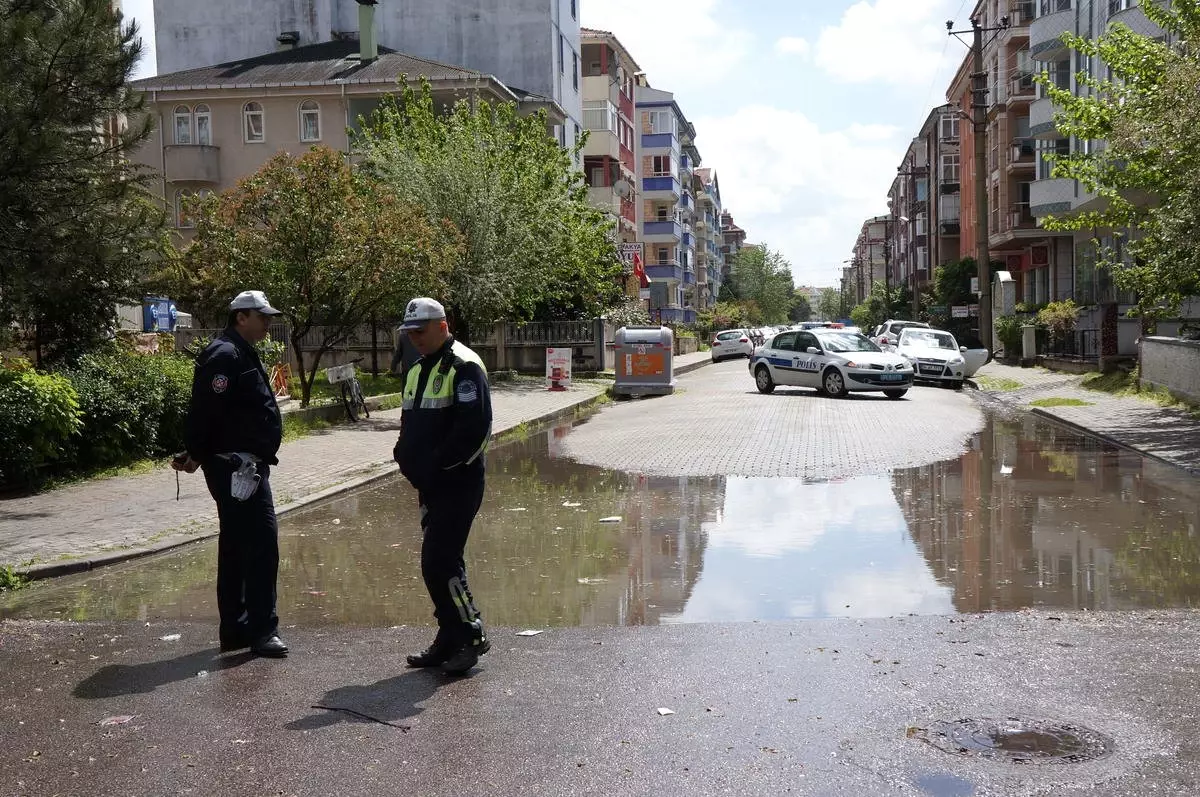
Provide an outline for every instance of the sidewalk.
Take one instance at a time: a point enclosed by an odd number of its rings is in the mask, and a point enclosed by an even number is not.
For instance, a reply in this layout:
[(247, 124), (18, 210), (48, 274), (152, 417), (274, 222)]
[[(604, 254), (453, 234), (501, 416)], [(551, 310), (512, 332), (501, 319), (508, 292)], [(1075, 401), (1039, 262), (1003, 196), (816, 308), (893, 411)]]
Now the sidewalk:
[[(978, 372), (975, 378), (985, 377), (979, 391), (1006, 406), (1027, 410), (1110, 442), (1167, 462), (1200, 476), (1200, 421), (1185, 412), (1160, 406), (1138, 398), (1112, 395), (1082, 388), (1083, 376), (1003, 365), (992, 361)], [(1077, 399), (1087, 406), (1035, 407), (1030, 402), (1048, 398)], [(1010, 381), (1021, 385), (1013, 389), (997, 389), (994, 382), (988, 389), (988, 379)]]
[[(145, 474), (91, 481), (32, 496), (0, 501), (0, 566), (8, 565), (30, 578), (44, 578), (90, 569), (210, 537), (216, 533), (216, 511), (201, 474), (180, 474), (180, 500), (176, 501), (176, 472), (164, 467)], [(280, 465), (272, 470), (271, 482), (279, 515), (396, 472), (392, 451), (399, 428), (401, 409), (373, 413), (371, 419), (334, 427), (285, 444), (279, 453)], [(550, 392), (537, 380), (512, 383), (500, 382), (493, 386), (494, 436), (524, 424), (533, 424), (568, 414), (598, 398), (605, 390), (605, 382), (578, 382), (565, 392)], [(703, 352), (675, 358), (676, 375), (708, 364), (711, 355)]]

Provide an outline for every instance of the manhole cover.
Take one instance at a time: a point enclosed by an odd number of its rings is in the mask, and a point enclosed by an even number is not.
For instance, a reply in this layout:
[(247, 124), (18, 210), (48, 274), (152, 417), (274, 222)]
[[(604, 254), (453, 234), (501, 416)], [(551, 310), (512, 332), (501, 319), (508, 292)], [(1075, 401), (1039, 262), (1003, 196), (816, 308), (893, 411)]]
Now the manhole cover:
[(1010, 761), (1016, 763), (1076, 763), (1103, 758), (1114, 750), (1113, 740), (1089, 728), (1068, 723), (1020, 718), (993, 719), (987, 718), (972, 718), (934, 724), (928, 728), (910, 728), (909, 736), (921, 739), (933, 746), (951, 754)]

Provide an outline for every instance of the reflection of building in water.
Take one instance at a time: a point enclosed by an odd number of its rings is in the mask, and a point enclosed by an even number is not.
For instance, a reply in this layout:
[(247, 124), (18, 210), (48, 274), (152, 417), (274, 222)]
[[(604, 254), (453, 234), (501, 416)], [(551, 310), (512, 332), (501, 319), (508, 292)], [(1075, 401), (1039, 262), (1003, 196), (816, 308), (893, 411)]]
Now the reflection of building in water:
[[(1175, 602), (1200, 591), (1200, 549), (1195, 538), (1200, 528), (1200, 488), (1173, 470), (1141, 456), (1030, 418), (1018, 423), (990, 422), (961, 460), (895, 472), (892, 484), (914, 539), (940, 581), (953, 587), (955, 608), (963, 612), (1010, 610), (1033, 606), (1079, 609), (1121, 609)], [(1174, 556), (1175, 571), (1166, 573), (1151, 551), (1164, 545), (1184, 546), (1184, 554)]]
[[(594, 604), (592, 610), (598, 617), (584, 617), (583, 625), (600, 622), (600, 617), (612, 617), (615, 609), (615, 622), (624, 625), (656, 625), (664, 615), (678, 614), (686, 604), (700, 575), (706, 546), (702, 525), (718, 518), (724, 501), (725, 481), (723, 477), (697, 478), (655, 477), (628, 473), (627, 489), (623, 494), (621, 511), (629, 552), (627, 580), (618, 581), (614, 574), (613, 588), (602, 603)], [(607, 603), (615, 599), (616, 607)]]

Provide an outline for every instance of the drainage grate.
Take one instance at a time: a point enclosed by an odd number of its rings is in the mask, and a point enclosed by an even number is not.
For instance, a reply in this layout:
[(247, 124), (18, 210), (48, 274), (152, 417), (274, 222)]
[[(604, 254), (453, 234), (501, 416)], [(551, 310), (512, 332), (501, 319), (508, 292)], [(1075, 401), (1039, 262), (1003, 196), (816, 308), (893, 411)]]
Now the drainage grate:
[(1023, 763), (1077, 763), (1102, 758), (1114, 752), (1114, 742), (1105, 735), (1085, 727), (1068, 723), (1020, 718), (991, 719), (987, 718), (973, 718), (933, 724), (928, 728), (911, 728), (908, 736), (921, 739), (934, 747), (952, 754)]

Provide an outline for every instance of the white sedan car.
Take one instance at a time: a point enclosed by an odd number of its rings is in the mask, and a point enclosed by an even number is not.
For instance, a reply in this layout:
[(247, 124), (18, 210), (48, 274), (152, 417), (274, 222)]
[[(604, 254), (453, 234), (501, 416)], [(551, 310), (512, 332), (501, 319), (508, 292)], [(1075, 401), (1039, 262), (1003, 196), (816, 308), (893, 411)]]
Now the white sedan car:
[(754, 347), (747, 329), (734, 329), (715, 332), (711, 345), (711, 359), (714, 363), (726, 358), (737, 357), (751, 357)]
[(907, 328), (902, 331), (895, 351), (910, 362), (915, 370), (915, 379), (950, 385), (956, 389), (962, 388), (964, 378), (974, 374), (987, 360), (988, 354), (986, 349), (969, 349), (965, 346), (960, 346), (952, 334), (941, 330), (914, 328)]
[(755, 351), (749, 366), (758, 390), (763, 393), (770, 393), (778, 386), (811, 387), (832, 397), (841, 397), (852, 391), (880, 391), (892, 399), (901, 399), (912, 385), (914, 372), (908, 361), (898, 355), (884, 352), (864, 335), (833, 329), (783, 331)]

